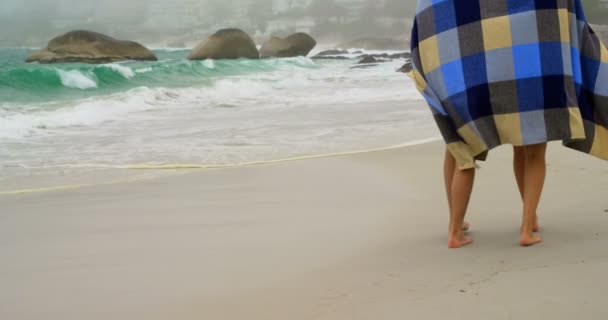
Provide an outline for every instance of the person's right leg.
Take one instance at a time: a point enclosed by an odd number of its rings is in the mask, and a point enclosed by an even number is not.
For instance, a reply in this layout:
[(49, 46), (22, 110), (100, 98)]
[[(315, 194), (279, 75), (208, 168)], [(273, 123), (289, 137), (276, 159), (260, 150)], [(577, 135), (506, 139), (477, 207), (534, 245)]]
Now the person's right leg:
[[(514, 152), (513, 165), (515, 177), (522, 201), (523, 202), (525, 190), (525, 185), (524, 181), (526, 169), (526, 151), (525, 147), (521, 146), (513, 146)], [(535, 217), (534, 232), (541, 231), (538, 223), (538, 217), (536, 212)]]
[(541, 197), (546, 175), (546, 161), (545, 159), (547, 143), (534, 145), (524, 146), (525, 156), (525, 172), (523, 182), (523, 189), (524, 193), (523, 198), (524, 204), (520, 243), (523, 246), (530, 246), (538, 243), (542, 241), (541, 237), (534, 234), (534, 229), (536, 221), (536, 213)]
[(475, 174), (475, 169), (460, 170), (455, 169), (451, 187), (451, 209), (448, 248), (458, 248), (472, 243), (472, 239), (464, 235), (464, 220), (472, 192)]

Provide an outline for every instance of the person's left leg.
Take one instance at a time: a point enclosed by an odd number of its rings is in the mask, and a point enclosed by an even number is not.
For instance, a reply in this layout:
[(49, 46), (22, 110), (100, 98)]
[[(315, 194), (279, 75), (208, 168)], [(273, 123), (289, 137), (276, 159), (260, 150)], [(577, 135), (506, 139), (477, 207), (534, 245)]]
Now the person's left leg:
[[(452, 187), (454, 175), (457, 166), (456, 161), (450, 151), (446, 148), (445, 154), (444, 165), (444, 177), (445, 187), (448, 203), (450, 216), (452, 209)], [(470, 223), (465, 221), (463, 224), (463, 230), (467, 232), (470, 228)]]
[(472, 243), (472, 239), (464, 235), (464, 220), (469, 203), (473, 187), (475, 175), (475, 169), (460, 170), (456, 169), (454, 173), (450, 191), (451, 193), (451, 209), (448, 246), (450, 248), (459, 248)]

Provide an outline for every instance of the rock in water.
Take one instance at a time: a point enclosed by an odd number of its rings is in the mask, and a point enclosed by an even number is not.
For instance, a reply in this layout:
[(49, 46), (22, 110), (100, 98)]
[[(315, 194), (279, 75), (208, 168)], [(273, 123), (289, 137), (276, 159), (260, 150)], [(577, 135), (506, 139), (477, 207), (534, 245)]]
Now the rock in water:
[(368, 64), (375, 63), (384, 62), (383, 60), (379, 60), (372, 56), (365, 56), (357, 63), (360, 64)]
[(119, 40), (99, 33), (88, 31), (72, 31), (51, 40), (45, 48), (32, 53), (25, 62), (55, 63), (73, 62), (92, 63), (106, 63), (129, 60), (157, 61), (156, 56), (148, 49), (137, 42)]
[(397, 70), (397, 72), (408, 73), (412, 71), (413, 69), (412, 63), (413, 62), (409, 61), (405, 63), (401, 68)]
[(289, 50), (289, 44), (285, 40), (278, 37), (272, 37), (264, 42), (260, 50), (260, 58), (275, 57), (279, 57), (279, 55), (287, 53)]
[(296, 33), (287, 37), (286, 39), (289, 44), (294, 52), (297, 53), (297, 56), (306, 56), (314, 49), (317, 44), (316, 40), (309, 35), (305, 33)]
[(194, 48), (188, 58), (191, 60), (218, 59), (237, 59), (242, 58), (255, 59), (259, 59), (259, 53), (255, 44), (251, 37), (246, 33), (239, 29), (229, 28), (231, 29), (223, 29), (218, 31), (214, 34), (205, 42)]
[(288, 57), (307, 56), (316, 45), (316, 41), (312, 37), (305, 33), (295, 33), (284, 39), (276, 37), (271, 38), (263, 44), (260, 52), (261, 58), (272, 57)]
[[(346, 54), (350, 53), (346, 50), (333, 49), (331, 50), (326, 50), (318, 53), (317, 56), (321, 56), (338, 55)], [(360, 51), (356, 52), (359, 53), (360, 53)]]
[(375, 64), (392, 61), (389, 55), (387, 54), (382, 54), (378, 55), (363, 55), (358, 58), (362, 59), (357, 63), (360, 64)]

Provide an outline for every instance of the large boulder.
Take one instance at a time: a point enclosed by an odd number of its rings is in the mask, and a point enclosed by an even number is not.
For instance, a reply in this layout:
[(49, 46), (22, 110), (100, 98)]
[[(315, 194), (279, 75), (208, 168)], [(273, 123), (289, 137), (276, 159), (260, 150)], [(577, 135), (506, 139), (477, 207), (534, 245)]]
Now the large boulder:
[(194, 48), (188, 58), (191, 60), (218, 59), (237, 59), (242, 58), (255, 59), (259, 59), (259, 53), (255, 44), (251, 37), (246, 33), (239, 29), (229, 28), (231, 29), (223, 29), (218, 31), (214, 34), (205, 42)]
[(317, 43), (311, 36), (305, 33), (295, 33), (283, 39), (276, 37), (272, 37), (263, 44), (260, 52), (261, 58), (274, 57), (280, 57), (278, 58), (288, 57), (307, 56)]
[(26, 62), (55, 63), (73, 62), (92, 63), (106, 63), (129, 60), (157, 61), (156, 56), (147, 48), (136, 42), (119, 40), (99, 33), (88, 31), (72, 31), (51, 40), (48, 44), (46, 48), (33, 52), (26, 60)]

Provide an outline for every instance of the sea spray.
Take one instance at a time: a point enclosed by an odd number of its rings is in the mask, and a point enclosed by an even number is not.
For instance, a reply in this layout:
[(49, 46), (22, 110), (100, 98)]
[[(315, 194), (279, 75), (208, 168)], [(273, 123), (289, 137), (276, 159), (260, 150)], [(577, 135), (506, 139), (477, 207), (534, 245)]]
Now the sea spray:
[(101, 67), (106, 67), (117, 72), (121, 74), (124, 78), (129, 79), (135, 76), (135, 75), (134, 71), (130, 68), (126, 66), (119, 64), (108, 64)]

